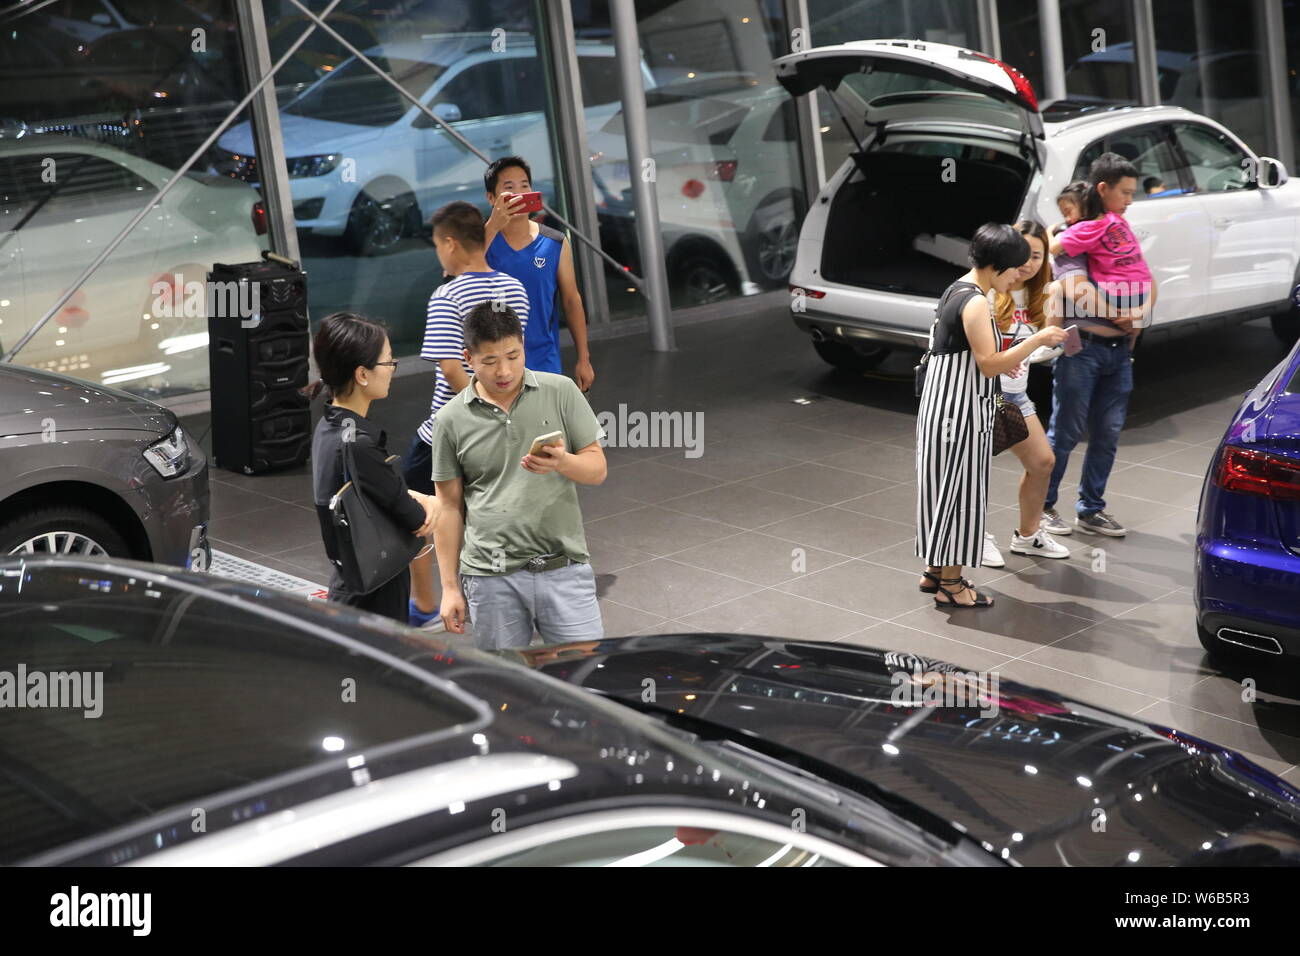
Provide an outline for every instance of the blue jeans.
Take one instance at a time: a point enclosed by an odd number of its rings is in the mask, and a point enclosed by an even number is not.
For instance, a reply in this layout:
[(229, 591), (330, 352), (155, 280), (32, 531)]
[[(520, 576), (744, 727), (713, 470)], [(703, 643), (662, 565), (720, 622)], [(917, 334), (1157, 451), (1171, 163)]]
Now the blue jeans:
[(1131, 354), (1126, 337), (1119, 337), (1114, 345), (1086, 339), (1083, 350), (1073, 356), (1059, 356), (1055, 363), (1052, 418), (1046, 438), (1057, 456), (1045, 502), (1046, 509), (1055, 507), (1061, 478), (1068, 466), (1070, 453), (1088, 431), (1089, 441), (1083, 466), (1076, 511), (1082, 516), (1103, 510), (1105, 489), (1115, 458), (1133, 384)]

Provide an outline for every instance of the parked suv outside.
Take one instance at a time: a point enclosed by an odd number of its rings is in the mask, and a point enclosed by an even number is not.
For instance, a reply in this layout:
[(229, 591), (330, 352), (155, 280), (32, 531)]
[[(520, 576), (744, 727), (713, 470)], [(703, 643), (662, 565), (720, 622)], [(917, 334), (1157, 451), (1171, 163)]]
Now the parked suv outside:
[[(355, 56), (351, 57), (282, 108), (280, 120), (291, 185), (294, 216), (298, 229), (329, 237), (342, 237), (355, 255), (379, 255), (394, 250), (404, 237), (418, 235), (433, 211), (449, 201), (464, 200), (485, 206), (482, 184), (483, 163)], [(524, 155), (533, 165), (533, 187), (551, 198), (554, 192), (545, 104), (545, 75), (532, 38), (507, 35), (503, 49), (494, 51), (495, 37), (481, 33), (440, 34), (366, 49), (365, 55), (487, 156)], [(259, 179), (251, 124), (236, 124), (218, 140), (214, 171), (255, 183)], [(608, 44), (578, 43), (579, 73), (602, 76), (601, 63), (614, 64), (614, 48)], [(590, 99), (585, 118), (588, 128), (598, 128), (620, 108), (619, 100), (603, 94)], [(646, 68), (642, 78), (649, 89), (655, 82)]]
[(834, 365), (859, 370), (875, 366), (895, 347), (924, 348), (939, 294), (965, 270), (964, 250), (979, 224), (1033, 218), (1047, 225), (1060, 220), (1054, 197), (1104, 151), (1117, 152), (1136, 163), (1141, 184), (1154, 175), (1170, 189), (1162, 195), (1140, 193), (1127, 213), (1160, 289), (1152, 324), (1156, 330), (1205, 319), (1271, 317), (1278, 337), (1291, 342), (1300, 330), (1300, 317), (1289, 295), (1299, 279), (1297, 246), (1300, 188), (1276, 159), (1257, 156), (1219, 123), (1179, 107), (1094, 107), (1065, 103), (1040, 112), (1032, 87), (1016, 69), (982, 54), (950, 45), (906, 40), (870, 40), (816, 48), (776, 59), (777, 80), (795, 96), (823, 86), (834, 100), (841, 85), (867, 102), (865, 116), (849, 115), (862, 143), (829, 181), (805, 217), (790, 283), (794, 323), (812, 336), (817, 353)]

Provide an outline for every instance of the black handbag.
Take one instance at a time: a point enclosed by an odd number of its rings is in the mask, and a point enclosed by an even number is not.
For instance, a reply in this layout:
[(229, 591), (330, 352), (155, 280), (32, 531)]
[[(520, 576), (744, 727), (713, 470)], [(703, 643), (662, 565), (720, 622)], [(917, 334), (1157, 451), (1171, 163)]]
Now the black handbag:
[(1028, 437), (1028, 429), (1019, 407), (1013, 403), (998, 397), (994, 421), (992, 454), (995, 456), (1024, 440)]
[[(329, 506), (338, 549), (337, 567), (346, 590), (356, 594), (367, 594), (385, 585), (400, 573), (406, 573), (407, 567), (424, 547), (424, 539), (399, 526), (388, 513), (373, 502), (357, 482), (353, 447), (355, 442), (343, 441), (344, 483), (330, 500)], [(385, 465), (392, 467), (398, 456), (386, 458)]]

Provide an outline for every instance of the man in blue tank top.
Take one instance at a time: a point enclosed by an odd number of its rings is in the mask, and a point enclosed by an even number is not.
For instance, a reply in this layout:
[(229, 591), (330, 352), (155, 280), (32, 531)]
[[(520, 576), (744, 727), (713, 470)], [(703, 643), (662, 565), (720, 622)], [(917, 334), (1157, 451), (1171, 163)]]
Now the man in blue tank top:
[(495, 160), (485, 172), (485, 187), (492, 211), (485, 227), (487, 245), (486, 258), (492, 269), (518, 279), (526, 290), (530, 305), (529, 319), (525, 332), (525, 364), (531, 370), (563, 374), (560, 352), (558, 304), (562, 309), (578, 355), (573, 376), (581, 391), (588, 391), (595, 377), (590, 360), (585, 312), (577, 286), (572, 251), (564, 234), (531, 220), (529, 213), (511, 211), (517, 196), (532, 191), (530, 167), (522, 157), (508, 156)]

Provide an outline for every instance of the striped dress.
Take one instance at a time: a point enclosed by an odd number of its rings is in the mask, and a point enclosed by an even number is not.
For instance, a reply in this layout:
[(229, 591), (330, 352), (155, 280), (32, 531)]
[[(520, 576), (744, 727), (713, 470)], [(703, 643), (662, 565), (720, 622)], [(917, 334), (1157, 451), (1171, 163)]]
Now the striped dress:
[[(981, 564), (994, 417), (999, 379), (981, 374), (965, 334), (960, 314), (972, 295), (984, 296), (976, 284), (960, 280), (949, 287), (940, 298), (930, 337), (931, 350), (918, 412), (916, 436), (916, 458), (918, 493), (916, 554), (931, 566), (959, 565), (975, 567)], [(998, 334), (991, 306), (989, 316), (995, 343)]]

